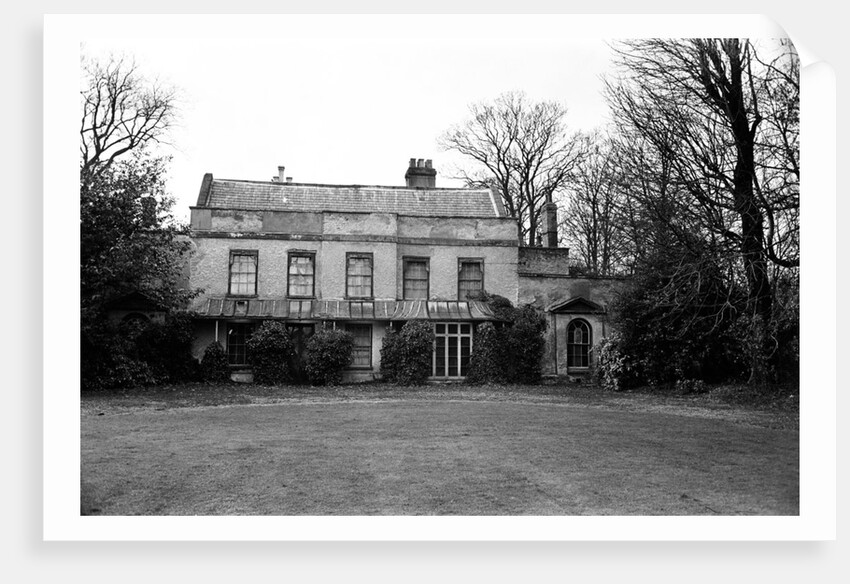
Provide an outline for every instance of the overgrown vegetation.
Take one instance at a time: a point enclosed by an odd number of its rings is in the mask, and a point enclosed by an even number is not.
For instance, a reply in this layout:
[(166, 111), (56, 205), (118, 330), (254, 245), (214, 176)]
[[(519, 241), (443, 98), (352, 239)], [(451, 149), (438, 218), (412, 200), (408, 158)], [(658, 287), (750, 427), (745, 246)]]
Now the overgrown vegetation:
[(230, 371), (226, 352), (220, 342), (214, 341), (207, 346), (200, 363), (201, 375), (202, 379), (207, 382), (222, 382), (230, 379)]
[(331, 328), (320, 328), (307, 341), (304, 367), (312, 385), (337, 385), (341, 383), (343, 370), (352, 362), (353, 336), (348, 332)]
[(184, 312), (166, 316), (163, 322), (144, 322), (136, 319), (114, 322), (107, 319), (98, 320), (87, 327), (83, 336), (81, 371), (82, 390), (117, 389), (197, 380), (200, 376), (199, 364), (190, 353), (193, 335), (190, 316)]
[[(190, 248), (185, 226), (175, 222), (171, 214), (174, 201), (166, 190), (167, 157), (152, 154), (152, 147), (166, 134), (176, 115), (174, 90), (146, 81), (130, 61), (115, 57), (102, 62), (82, 59), (80, 150), (80, 196), (81, 386), (85, 389), (121, 388), (189, 379), (198, 374), (197, 363), (187, 354), (192, 335), (188, 316), (177, 314), (195, 294), (186, 284), (183, 270)], [(169, 315), (164, 324), (135, 322), (117, 324), (109, 317), (116, 301), (138, 292)]]
[(474, 346), (470, 359), (468, 381), (472, 383), (500, 382), (513, 383), (535, 383), (541, 379), (541, 362), (545, 348), (544, 334), (547, 327), (547, 323), (542, 313), (531, 305), (515, 307), (506, 298), (481, 291), (474, 299), (487, 302), (497, 317), (503, 321), (497, 327), (490, 323), (484, 323), (478, 327)]
[(404, 324), (399, 332), (388, 330), (382, 342), (381, 355), (381, 366), (382, 380), (403, 385), (412, 385), (424, 383), (431, 374), (434, 334), (431, 323), (427, 321), (409, 321)]
[(259, 327), (255, 329), (246, 343), (249, 361), (252, 366), (254, 382), (259, 384), (270, 385), (279, 385), (291, 381), (290, 361), (293, 357), (294, 347), (289, 335), (283, 323), (275, 321), (264, 321)]

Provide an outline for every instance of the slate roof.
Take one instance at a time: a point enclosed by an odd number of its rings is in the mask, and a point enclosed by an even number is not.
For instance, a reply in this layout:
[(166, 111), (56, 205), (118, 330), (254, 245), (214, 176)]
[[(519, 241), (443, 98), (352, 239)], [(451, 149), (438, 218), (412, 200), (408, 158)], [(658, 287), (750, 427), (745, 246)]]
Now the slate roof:
[(200, 297), (194, 301), (191, 309), (197, 317), (216, 318), (276, 319), (297, 320), (497, 320), (487, 304), (477, 301), (376, 300), (371, 301), (262, 299), (239, 299)]
[(442, 217), (502, 217), (506, 214), (499, 198), (488, 189), (466, 189), (418, 188), (383, 186), (337, 185), (248, 181), (214, 179), (205, 177), (198, 200), (198, 206), (213, 208), (318, 212), (323, 211), (350, 212), (379, 212), (415, 216)]

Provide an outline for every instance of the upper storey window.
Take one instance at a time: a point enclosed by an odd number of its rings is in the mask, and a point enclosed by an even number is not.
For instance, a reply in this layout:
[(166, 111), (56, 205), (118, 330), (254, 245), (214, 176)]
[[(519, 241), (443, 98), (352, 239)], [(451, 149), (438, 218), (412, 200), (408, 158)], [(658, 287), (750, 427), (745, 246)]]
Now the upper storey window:
[(306, 252), (290, 252), (288, 259), (288, 268), (287, 295), (290, 297), (315, 297), (315, 254)]
[(458, 269), (458, 300), (467, 300), (468, 296), (473, 293), (484, 289), (483, 281), (484, 273), (484, 263), (482, 259), (460, 259)]
[(410, 299), (423, 299), (427, 300), (429, 295), (429, 260), (426, 258), (405, 258), (403, 261), (403, 298), (407, 300)]
[(256, 296), (257, 290), (258, 254), (257, 250), (233, 250), (230, 252), (229, 269), (229, 285), (228, 294), (238, 296)]
[(373, 298), (373, 255), (370, 253), (346, 253), (346, 298)]

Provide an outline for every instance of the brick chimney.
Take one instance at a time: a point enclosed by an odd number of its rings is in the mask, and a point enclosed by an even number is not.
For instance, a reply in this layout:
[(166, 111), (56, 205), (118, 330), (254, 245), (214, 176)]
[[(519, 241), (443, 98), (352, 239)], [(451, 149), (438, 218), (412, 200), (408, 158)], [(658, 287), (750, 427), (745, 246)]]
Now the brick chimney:
[(557, 218), (557, 205), (553, 202), (549, 202), (544, 205), (546, 220), (545, 245), (549, 248), (558, 248)]
[(435, 188), (436, 176), (436, 171), (432, 166), (432, 159), (427, 160), (411, 158), (409, 162), (409, 166), (405, 174), (406, 186), (410, 188)]

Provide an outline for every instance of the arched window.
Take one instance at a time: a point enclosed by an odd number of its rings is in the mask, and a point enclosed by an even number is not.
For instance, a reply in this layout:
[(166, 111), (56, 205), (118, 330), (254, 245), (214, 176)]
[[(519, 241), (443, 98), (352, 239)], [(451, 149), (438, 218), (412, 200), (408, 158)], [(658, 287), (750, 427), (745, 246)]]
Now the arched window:
[(567, 329), (567, 368), (588, 368), (590, 364), (591, 330), (589, 325), (586, 321), (577, 319), (570, 322)]

